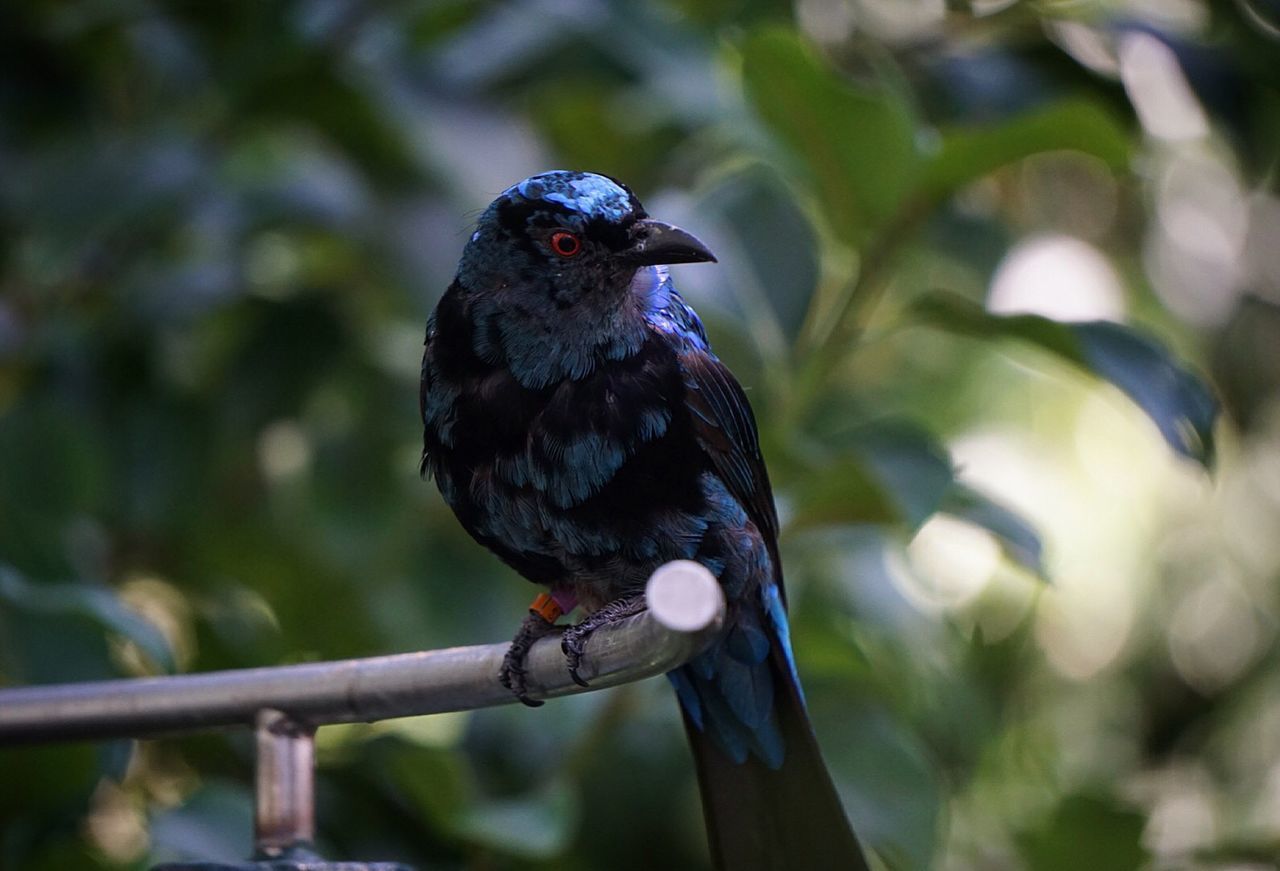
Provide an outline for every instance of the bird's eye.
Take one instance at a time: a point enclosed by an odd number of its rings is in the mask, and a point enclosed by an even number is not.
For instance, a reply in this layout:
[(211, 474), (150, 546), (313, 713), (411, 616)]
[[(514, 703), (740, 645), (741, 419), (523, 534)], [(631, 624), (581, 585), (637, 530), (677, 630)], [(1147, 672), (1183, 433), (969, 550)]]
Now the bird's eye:
[(579, 254), (582, 248), (581, 240), (572, 233), (564, 231), (557, 231), (550, 236), (550, 246), (557, 255), (564, 258), (570, 258)]

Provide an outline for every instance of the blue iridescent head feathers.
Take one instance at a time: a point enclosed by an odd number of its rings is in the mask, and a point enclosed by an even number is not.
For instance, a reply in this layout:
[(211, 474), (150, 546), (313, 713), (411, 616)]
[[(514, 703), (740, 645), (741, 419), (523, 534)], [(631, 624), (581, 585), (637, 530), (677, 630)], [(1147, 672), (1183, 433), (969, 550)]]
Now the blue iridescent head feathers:
[[(581, 290), (587, 281), (597, 287), (621, 289), (640, 266), (715, 260), (714, 256), (697, 239), (676, 227), (650, 219), (640, 202), (625, 185), (595, 173), (557, 170), (533, 176), (503, 191), (481, 215), (478, 226), (464, 252), (458, 275), (465, 285), (480, 281), (496, 272), (519, 270), (521, 278), (555, 279), (560, 291)], [(555, 298), (558, 304), (571, 303), (579, 294), (564, 291)], [(542, 276), (527, 271), (535, 267), (546, 267)]]
[[(601, 174), (557, 170), (532, 176), (502, 192), (481, 215), (477, 229), (464, 253), (458, 276), (463, 279), (485, 267), (527, 268), (537, 266), (575, 273), (598, 272), (583, 266), (602, 267), (610, 255), (629, 246), (631, 226), (648, 216), (631, 191)], [(565, 257), (552, 247), (552, 237), (558, 232), (569, 232), (584, 242), (583, 248), (573, 256), (573, 270)], [(609, 278), (605, 275), (592, 275), (593, 279)]]
[(497, 202), (522, 200), (526, 202), (541, 202), (558, 204), (588, 220), (595, 218), (621, 223), (629, 216), (644, 216), (643, 209), (633, 193), (624, 185), (608, 177), (593, 173), (556, 170), (532, 176), (504, 191)]
[(503, 191), (482, 214), (460, 262), (455, 285), (471, 302), (476, 354), (491, 363), (505, 362), (524, 386), (541, 386), (562, 377), (579, 377), (599, 360), (626, 357), (642, 342), (656, 296), (636, 289), (655, 285), (646, 274), (660, 264), (715, 260), (699, 240), (678, 228), (650, 218), (634, 194), (626, 186), (600, 174), (554, 170), (531, 177)]

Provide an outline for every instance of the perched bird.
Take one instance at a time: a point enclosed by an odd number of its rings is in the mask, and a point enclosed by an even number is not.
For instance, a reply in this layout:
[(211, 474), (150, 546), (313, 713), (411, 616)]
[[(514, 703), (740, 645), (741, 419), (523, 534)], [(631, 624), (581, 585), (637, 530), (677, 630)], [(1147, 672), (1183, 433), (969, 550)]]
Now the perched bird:
[(626, 185), (596, 173), (556, 171), (533, 176), (507, 189), (484, 212), (463, 252), (455, 279), (428, 320), (420, 397), (425, 430), (423, 465), (469, 534), (525, 577), (548, 588), (527, 615), (506, 658), (500, 678), (526, 704), (523, 663), (531, 642), (551, 632), (556, 618), (580, 605), (587, 617), (564, 631), (562, 644), (574, 679), (590, 632), (642, 610), (644, 582), (667, 560), (694, 559), (715, 574), (728, 600), (725, 629), (709, 649), (671, 674), (695, 757), (713, 859), (721, 869), (864, 869), (866, 864), (816, 744), (792, 657), (777, 541), (778, 523), (752, 412), (739, 383), (711, 351), (703, 325), (671, 284), (665, 265), (716, 260), (701, 241), (675, 226), (650, 218)]

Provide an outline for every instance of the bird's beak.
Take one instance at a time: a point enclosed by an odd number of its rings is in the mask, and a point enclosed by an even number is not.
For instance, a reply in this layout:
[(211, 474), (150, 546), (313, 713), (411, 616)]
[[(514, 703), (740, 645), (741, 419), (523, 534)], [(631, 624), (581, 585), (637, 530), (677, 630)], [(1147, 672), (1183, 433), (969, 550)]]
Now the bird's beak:
[(631, 233), (633, 242), (631, 246), (619, 253), (619, 257), (629, 264), (640, 266), (702, 262), (716, 262), (716, 258), (704, 244), (686, 231), (667, 223), (651, 219), (641, 219), (633, 225)]

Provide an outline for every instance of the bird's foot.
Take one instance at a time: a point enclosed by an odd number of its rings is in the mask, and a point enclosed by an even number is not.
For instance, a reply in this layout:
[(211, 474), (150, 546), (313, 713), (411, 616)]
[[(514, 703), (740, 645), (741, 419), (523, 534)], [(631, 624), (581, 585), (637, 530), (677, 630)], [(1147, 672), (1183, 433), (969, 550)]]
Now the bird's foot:
[(571, 678), (581, 686), (585, 687), (589, 684), (579, 673), (587, 639), (594, 632), (602, 627), (614, 624), (643, 611), (646, 606), (643, 592), (613, 600), (564, 631), (561, 644)]
[(556, 630), (554, 618), (550, 619), (541, 611), (531, 608), (505, 654), (499, 677), (501, 684), (513, 693), (519, 701), (530, 707), (540, 707), (544, 702), (529, 697), (527, 693), (526, 678), (526, 660), (530, 649), (535, 642)]

